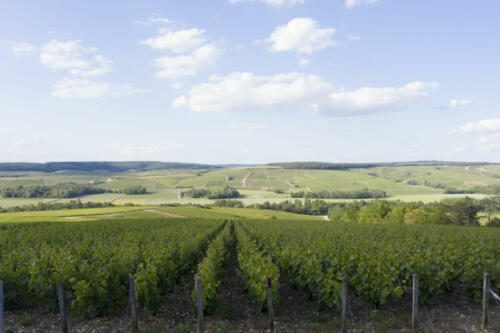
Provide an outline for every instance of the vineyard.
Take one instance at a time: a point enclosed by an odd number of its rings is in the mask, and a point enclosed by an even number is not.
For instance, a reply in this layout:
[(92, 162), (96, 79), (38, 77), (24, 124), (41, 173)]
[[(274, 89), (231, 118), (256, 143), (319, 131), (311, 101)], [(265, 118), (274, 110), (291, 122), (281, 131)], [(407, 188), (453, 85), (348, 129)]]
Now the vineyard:
[(273, 305), (278, 309), (291, 299), (280, 299), (281, 288), (294, 288), (305, 294), (314, 303), (323, 308), (335, 311), (341, 307), (342, 278), (347, 277), (352, 296), (370, 308), (377, 308), (411, 294), (412, 274), (419, 274), (421, 299), (424, 305), (440, 301), (455, 288), (463, 288), (470, 304), (480, 304), (483, 273), (489, 271), (492, 290), (500, 290), (500, 231), (484, 228), (357, 224), (315, 220), (260, 220), (245, 218), (210, 219), (204, 218), (179, 219), (159, 217), (114, 219), (80, 222), (0, 223), (0, 242), (1, 246), (0, 279), (4, 282), (6, 311), (41, 309), (52, 312), (57, 302), (57, 281), (63, 282), (71, 317), (92, 318), (106, 316), (127, 309), (129, 276), (134, 278), (138, 308), (154, 315), (168, 299), (167, 295), (186, 277), (190, 277), (188, 298), (194, 313), (198, 296), (194, 283), (199, 277), (203, 281), (202, 298), (205, 313), (209, 315), (218, 310), (223, 277), (232, 252), (237, 258), (236, 271), (245, 292), (259, 311), (267, 311), (267, 277), (271, 277)]

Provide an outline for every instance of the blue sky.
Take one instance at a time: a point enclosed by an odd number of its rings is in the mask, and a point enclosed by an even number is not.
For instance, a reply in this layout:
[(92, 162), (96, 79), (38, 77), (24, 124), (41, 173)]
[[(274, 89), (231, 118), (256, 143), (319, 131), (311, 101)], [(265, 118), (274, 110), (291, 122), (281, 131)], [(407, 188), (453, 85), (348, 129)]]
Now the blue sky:
[(152, 160), (220, 163), (255, 163), (308, 160), (339, 162), (398, 161), (430, 159), (470, 161), (500, 161), (500, 117), (498, 93), (500, 72), (500, 1), (307, 0), (113, 1), (19, 1), (0, 2), (0, 161), (133, 160)]

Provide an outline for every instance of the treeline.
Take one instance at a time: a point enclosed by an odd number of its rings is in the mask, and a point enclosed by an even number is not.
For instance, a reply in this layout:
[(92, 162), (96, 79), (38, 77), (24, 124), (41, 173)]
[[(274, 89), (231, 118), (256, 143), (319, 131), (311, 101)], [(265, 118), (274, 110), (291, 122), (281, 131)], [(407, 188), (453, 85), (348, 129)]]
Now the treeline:
[(197, 198), (220, 199), (229, 199), (238, 198), (241, 194), (234, 188), (229, 186), (225, 186), (224, 188), (218, 190), (196, 189), (192, 189), (183, 192), (183, 196), (187, 196), (193, 198)]
[(339, 163), (317, 162), (292, 162), (270, 163), (268, 166), (280, 167), (286, 169), (308, 169), (331, 170), (347, 170), (357, 168), (393, 167), (396, 166), (443, 166), (447, 165), (454, 166), (475, 166), (490, 165), (495, 163), (479, 162), (465, 162), (435, 161), (432, 160), (428, 161), (421, 161), (399, 162), (377, 163)]
[(385, 191), (380, 190), (376, 190), (362, 189), (364, 190), (344, 191), (331, 191), (309, 192), (302, 191), (296, 192), (291, 192), (290, 196), (293, 198), (298, 198), (321, 199), (359, 199), (380, 198), (384, 198), (387, 196)]
[(119, 190), (116, 190), (113, 192), (117, 193), (121, 193), (131, 195), (147, 194), (148, 193), (147, 188), (141, 185), (137, 185), (139, 186), (135, 186)]
[(242, 201), (234, 200), (227, 200), (218, 200), (213, 205), (220, 207), (250, 208), (257, 209), (265, 209), (282, 211), (308, 215), (327, 215), (329, 208), (335, 203), (330, 203), (323, 200), (316, 199), (316, 200), (307, 199), (303, 200), (293, 200), (295, 201), (288, 200), (281, 202), (274, 202), (272, 203), (267, 201), (261, 204), (257, 203), (245, 206)]
[(98, 194), (106, 192), (104, 189), (90, 185), (73, 183), (61, 183), (56, 185), (44, 186), (23, 186), (21, 185), (0, 190), (0, 195), (5, 198), (73, 198), (86, 195), (94, 194)]
[(219, 166), (204, 164), (191, 163), (173, 162), (141, 161), (134, 161), (130, 162), (59, 162), (37, 163), (0, 163), (0, 171), (6, 172), (25, 171), (43, 172), (70, 171), (95, 172), (123, 172), (132, 170), (137, 171), (147, 171), (167, 169), (208, 169), (219, 168)]
[[(469, 226), (479, 226), (479, 212), (485, 213), (488, 226), (500, 226), (500, 218), (496, 217), (496, 213), (500, 211), (500, 198), (487, 198), (479, 200), (466, 197), (458, 199), (444, 199), (439, 202), (425, 204), (421, 202), (408, 203), (399, 201), (376, 200), (370, 201), (356, 201), (347, 203), (329, 202), (320, 199), (312, 200), (308, 199), (304, 200), (285, 201), (277, 203), (265, 202), (261, 204), (251, 204), (245, 208), (266, 209), (309, 215), (327, 215), (331, 221), (338, 222), (363, 223), (425, 224), (435, 224)], [(233, 200), (219, 200), (213, 205), (223, 207), (236, 207), (241, 208), (245, 207), (241, 201)]]
[(337, 205), (330, 208), (328, 213), (329, 219), (334, 221), (368, 223), (422, 224), (456, 225), (459, 226), (479, 226), (479, 212), (486, 212), (487, 226), (500, 226), (500, 219), (495, 217), (495, 213), (500, 210), (500, 199), (490, 198), (478, 200), (467, 197), (458, 199), (444, 199), (439, 202), (424, 204), (420, 202), (416, 203), (408, 203), (397, 201), (392, 201), (380, 200), (369, 202), (355, 202)]
[(15, 187), (11, 187), (0, 190), (0, 196), (7, 198), (74, 198), (88, 195), (106, 193), (119, 193), (131, 195), (144, 194), (148, 194), (146, 187), (140, 185), (117, 190), (107, 190), (94, 185), (73, 183), (69, 183), (60, 183), (55, 185), (45, 186), (24, 186), (20, 185)]
[(18, 206), (6, 208), (0, 208), (0, 213), (14, 212), (29, 211), (37, 211), (54, 210), (77, 209), (94, 208), (111, 207), (115, 206), (111, 202), (107, 202), (103, 203), (99, 202), (82, 202), (79, 200), (74, 200), (64, 203), (46, 203), (40, 202), (35, 205), (30, 205)]
[(415, 180), (410, 180), (406, 182), (409, 185), (421, 185), (435, 188), (445, 190), (444, 194), (476, 194), (478, 193), (483, 194), (496, 195), (500, 195), (500, 185), (495, 185), (477, 186), (470, 188), (460, 188), (458, 189), (447, 185), (442, 183), (433, 183), (426, 180), (422, 183)]

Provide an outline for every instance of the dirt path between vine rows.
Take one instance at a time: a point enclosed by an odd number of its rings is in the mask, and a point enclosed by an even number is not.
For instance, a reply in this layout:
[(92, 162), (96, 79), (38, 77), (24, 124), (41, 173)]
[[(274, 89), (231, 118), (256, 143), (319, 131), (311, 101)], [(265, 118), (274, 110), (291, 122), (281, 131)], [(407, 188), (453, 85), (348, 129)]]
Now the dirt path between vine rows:
[(154, 209), (148, 209), (143, 211), (148, 212), (149, 212), (161, 215), (163, 215), (176, 218), (186, 218), (186, 216), (184, 216), (172, 213), (167, 212)]

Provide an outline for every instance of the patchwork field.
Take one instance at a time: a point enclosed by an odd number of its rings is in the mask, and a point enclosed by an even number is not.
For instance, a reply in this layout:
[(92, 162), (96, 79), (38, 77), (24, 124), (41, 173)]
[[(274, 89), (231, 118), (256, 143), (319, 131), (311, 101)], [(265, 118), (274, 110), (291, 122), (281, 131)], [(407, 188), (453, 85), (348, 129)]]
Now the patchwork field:
[[(404, 166), (365, 168), (345, 170), (298, 170), (273, 167), (244, 167), (209, 169), (205, 170), (185, 169), (158, 170), (146, 172), (136, 172), (132, 171), (115, 173), (107, 172), (57, 172), (53, 173), (33, 172), (0, 172), (0, 190), (20, 186), (38, 186), (72, 182), (80, 184), (90, 184), (108, 191), (119, 192), (128, 188), (141, 185), (147, 189), (147, 194), (132, 195), (121, 193), (104, 193), (78, 197), (82, 202), (110, 202), (121, 203), (132, 202), (137, 204), (152, 205), (171, 203), (195, 203), (204, 204), (214, 201), (210, 199), (183, 197), (182, 192), (194, 188), (214, 190), (229, 186), (236, 188), (243, 195), (238, 199), (247, 204), (268, 202), (279, 202), (290, 199), (290, 193), (297, 192), (376, 190), (382, 190), (386, 192), (389, 199), (428, 202), (437, 201), (447, 197), (463, 197), (465, 194), (445, 194), (445, 189), (450, 188), (459, 191), (480, 192), (466, 195), (478, 198), (484, 197), (480, 190), (500, 185), (500, 165), (470, 166), (443, 166)], [(47, 202), (65, 202), (71, 200), (62, 198), (0, 198), (0, 207), (8, 207)], [(338, 199), (325, 199), (331, 201), (346, 201)]]

